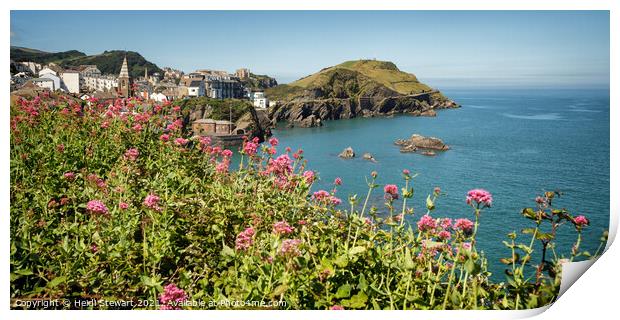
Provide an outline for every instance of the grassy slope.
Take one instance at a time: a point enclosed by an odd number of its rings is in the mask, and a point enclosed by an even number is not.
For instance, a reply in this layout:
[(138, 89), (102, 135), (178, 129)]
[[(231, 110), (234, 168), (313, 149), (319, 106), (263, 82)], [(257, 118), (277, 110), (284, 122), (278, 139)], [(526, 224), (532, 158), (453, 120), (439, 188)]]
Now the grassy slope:
[(163, 71), (156, 65), (148, 61), (137, 52), (116, 50), (108, 51), (100, 54), (88, 56), (81, 52), (74, 50), (70, 51), (53, 53), (45, 52), (34, 49), (18, 47), (11, 47), (11, 58), (16, 61), (32, 61), (45, 64), (50, 63), (55, 63), (65, 67), (94, 64), (105, 74), (119, 74), (123, 59), (126, 55), (127, 57), (130, 75), (133, 77), (140, 77), (144, 75), (144, 67), (148, 68), (149, 75), (155, 72), (163, 73)]
[(10, 49), (10, 55), (11, 59), (18, 62), (22, 62), (31, 61), (42, 64), (53, 63), (59, 64), (66, 60), (69, 60), (74, 58), (78, 58), (86, 56), (84, 53), (74, 50), (59, 52), (51, 53), (29, 48), (17, 47), (12, 46)]
[(74, 66), (92, 64), (97, 65), (103, 74), (118, 74), (120, 71), (124, 57), (127, 57), (130, 75), (135, 78), (143, 76), (145, 67), (148, 68), (148, 73), (151, 74), (155, 72), (163, 73), (163, 71), (156, 65), (148, 61), (138, 53), (130, 51), (112, 50), (114, 51), (107, 51), (101, 54), (96, 55), (72, 58), (63, 62), (63, 65), (70, 66)]
[(335, 66), (329, 67), (287, 85), (281, 85), (268, 90), (267, 94), (277, 98), (290, 98), (306, 89), (323, 88), (328, 87), (332, 79), (335, 72), (352, 71), (357, 78), (361, 88), (365, 86), (370, 87), (380, 85), (402, 94), (410, 94), (432, 89), (428, 86), (419, 82), (415, 75), (401, 71), (391, 62), (371, 60), (357, 60), (355, 61), (348, 61)]

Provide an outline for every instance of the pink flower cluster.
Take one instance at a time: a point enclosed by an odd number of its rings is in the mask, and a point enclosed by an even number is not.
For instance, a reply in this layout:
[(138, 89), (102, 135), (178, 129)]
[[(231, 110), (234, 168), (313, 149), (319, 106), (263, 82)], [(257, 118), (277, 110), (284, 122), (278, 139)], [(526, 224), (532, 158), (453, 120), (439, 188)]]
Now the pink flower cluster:
[(124, 202), (120, 202), (119, 204), (119, 208), (122, 210), (124, 210), (128, 209), (129, 205), (128, 204)]
[(309, 171), (304, 171), (302, 175), (307, 183), (307, 184), (311, 184), (313, 183), (315, 179), (315, 175), (313, 171), (307, 170)]
[(338, 186), (342, 185), (342, 179), (340, 177), (336, 177), (338, 178), (335, 178), (334, 183), (334, 185)]
[(338, 198), (332, 195), (328, 192), (324, 190), (320, 190), (318, 191), (313, 193), (312, 199), (318, 202), (322, 202), (331, 204), (335, 205), (339, 205), (341, 203), (341, 199)]
[(493, 199), (491, 193), (483, 189), (473, 189), (468, 192), (466, 199), (466, 203), (470, 205), (474, 202), (478, 205), (483, 205), (483, 207), (490, 207), (492, 203)]
[(221, 154), (224, 157), (228, 157), (228, 158), (232, 157), (233, 153), (231, 150), (226, 149), (222, 151)]
[(292, 257), (296, 257), (301, 255), (301, 250), (300, 252), (299, 245), (301, 244), (301, 240), (299, 239), (285, 239), (282, 243), (282, 244), (279, 251), (280, 255)]
[(288, 155), (289, 154), (283, 154), (274, 159), (269, 159), (269, 163), (266, 170), (267, 173), (272, 173), (280, 176), (287, 175), (292, 172), (292, 161)]
[(211, 138), (206, 136), (201, 136), (198, 138), (201, 146), (204, 147), (211, 144)]
[(124, 155), (125, 159), (127, 159), (131, 161), (136, 161), (139, 155), (139, 153), (138, 149), (134, 148), (131, 148), (127, 150)]
[(147, 195), (143, 202), (144, 205), (148, 208), (152, 209), (156, 211), (159, 211), (160, 209), (159, 205), (160, 197), (156, 195), (151, 193), (152, 194)]
[(219, 173), (225, 173), (229, 171), (230, 162), (230, 158), (231, 158), (233, 154), (231, 150), (226, 149), (220, 152), (220, 148), (216, 147), (211, 150), (213, 155), (214, 154), (220, 153), (223, 157), (221, 161), (216, 165), (216, 171)]
[(385, 185), (384, 188), (385, 196), (387, 200), (393, 200), (398, 199), (399, 195), (398, 194), (398, 188), (396, 185), (392, 184), (387, 184), (389, 185)]
[(87, 203), (86, 210), (90, 213), (104, 215), (108, 215), (108, 209), (102, 201), (98, 200), (92, 200)]
[(451, 234), (450, 232), (446, 230), (443, 230), (438, 233), (438, 237), (442, 240), (447, 240), (451, 238)]
[(581, 215), (574, 218), (574, 224), (579, 227), (586, 226), (584, 225), (589, 225), (589, 221), (585, 216)]
[(64, 178), (68, 180), (69, 181), (73, 181), (75, 178), (75, 173), (71, 172), (67, 172), (63, 174)]
[(179, 146), (183, 146), (187, 144), (189, 141), (190, 140), (181, 137), (174, 139), (174, 143)]
[(454, 224), (454, 228), (461, 231), (466, 234), (467, 234), (471, 233), (474, 225), (474, 223), (468, 219), (457, 219)]
[(273, 233), (277, 235), (284, 235), (292, 233), (294, 230), (294, 228), (290, 226), (287, 222), (283, 220), (284, 221), (279, 221), (273, 224)]
[(252, 227), (248, 227), (243, 231), (238, 234), (236, 238), (235, 247), (238, 250), (246, 251), (253, 243), (253, 237), (255, 233), (255, 231)]
[(251, 141), (246, 141), (243, 147), (243, 149), (244, 153), (250, 156), (252, 156), (256, 154), (258, 146), (258, 138), (257, 140), (256, 138)]
[(181, 129), (183, 125), (183, 120), (181, 119), (177, 119), (172, 123), (167, 126), (166, 129), (170, 131), (175, 131)]
[(452, 219), (448, 218), (444, 218), (440, 220), (440, 226), (444, 229), (450, 229), (452, 226)]
[(420, 231), (428, 231), (433, 230), (437, 227), (437, 223), (435, 219), (434, 219), (429, 215), (423, 215), (417, 223), (418, 229)]
[(269, 139), (269, 144), (274, 147), (278, 145), (279, 143), (278, 139), (274, 137), (273, 137)]
[(230, 162), (229, 158), (224, 158), (223, 160), (216, 165), (216, 172), (221, 173), (225, 173), (229, 171)]
[(163, 310), (178, 310), (182, 309), (182, 303), (187, 300), (188, 297), (185, 291), (179, 288), (174, 284), (169, 284), (164, 287), (164, 291), (160, 294), (159, 299), (161, 304), (160, 309)]

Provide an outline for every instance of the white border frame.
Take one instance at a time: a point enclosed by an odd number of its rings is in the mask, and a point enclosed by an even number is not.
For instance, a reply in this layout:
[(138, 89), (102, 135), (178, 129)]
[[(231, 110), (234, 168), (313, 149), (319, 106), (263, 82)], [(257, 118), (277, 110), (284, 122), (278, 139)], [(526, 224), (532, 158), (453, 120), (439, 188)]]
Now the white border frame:
[[(303, 0), (282, 2), (275, 0), (237, 0), (231, 3), (182, 0), (171, 1), (145, 0), (128, 1), (110, 0), (91, 0), (87, 2), (76, 0), (39, 1), (33, 0), (11, 0), (2, 2), (4, 20), (2, 36), (5, 42), (4, 61), (10, 60), (8, 46), (10, 46), (10, 10), (218, 10), (610, 10), (610, 88), (618, 88), (618, 35), (620, 17), (619, 8), (620, 1), (615, 0), (506, 0), (496, 1), (474, 0), (448, 0), (431, 2), (394, 0), (366, 1)], [(3, 133), (0, 137), (2, 167), (5, 174), (0, 181), (1, 199), (0, 255), (4, 262), (0, 263), (0, 300), (7, 303), (0, 308), (1, 315), (0, 319), (29, 318), (66, 319), (82, 319), (85, 315), (90, 319), (107, 319), (111, 316), (134, 317), (146, 317), (155, 319), (252, 318), (263, 318), (288, 320), (292, 317), (299, 318), (337, 317), (343, 319), (374, 318), (378, 316), (405, 319), (417, 318), (436, 319), (472, 318), (479, 319), (501, 319), (522, 318), (539, 314), (548, 308), (520, 311), (343, 311), (289, 311), (285, 312), (271, 311), (180, 311), (172, 312), (150, 311), (91, 311), (87, 313), (70, 311), (27, 311), (9, 310), (9, 221), (10, 159), (8, 91), (9, 81), (7, 76), (2, 96), (5, 104), (2, 108), (0, 126)], [(559, 300), (540, 316), (544, 319), (600, 317), (606, 318), (615, 313), (616, 299), (620, 283), (617, 269), (620, 253), (617, 245), (611, 246), (618, 228), (618, 198), (610, 197), (610, 240), (607, 245), (608, 251)], [(617, 194), (618, 172), (613, 170), (613, 164), (618, 162), (617, 140), (619, 128), (611, 125), (610, 138), (610, 194)], [(618, 91), (610, 90), (610, 121), (615, 124), (618, 120)]]

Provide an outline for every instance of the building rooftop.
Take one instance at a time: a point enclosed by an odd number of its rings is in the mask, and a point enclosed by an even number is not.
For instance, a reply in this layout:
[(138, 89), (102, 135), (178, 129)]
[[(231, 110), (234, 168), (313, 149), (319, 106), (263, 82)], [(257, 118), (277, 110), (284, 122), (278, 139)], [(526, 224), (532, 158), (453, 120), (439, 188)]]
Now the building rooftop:
[(201, 85), (201, 81), (191, 81), (191, 84), (190, 82), (189, 87), (199, 87)]

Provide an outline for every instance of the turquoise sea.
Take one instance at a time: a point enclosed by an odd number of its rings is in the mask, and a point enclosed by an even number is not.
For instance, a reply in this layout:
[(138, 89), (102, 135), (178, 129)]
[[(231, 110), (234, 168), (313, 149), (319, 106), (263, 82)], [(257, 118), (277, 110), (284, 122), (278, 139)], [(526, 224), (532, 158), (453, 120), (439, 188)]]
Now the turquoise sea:
[[(387, 211), (383, 205), (383, 184), (405, 185), (401, 172), (405, 168), (418, 175), (414, 180), (415, 194), (413, 200), (415, 211), (412, 223), (426, 212), (424, 199), (438, 185), (444, 194), (438, 201), (433, 217), (466, 217), (474, 220), (471, 210), (465, 203), (465, 195), (469, 189), (484, 188), (491, 192), (494, 198), (493, 207), (483, 212), (478, 240), (479, 246), (489, 259), (489, 265), (495, 279), (503, 279), (503, 266), (498, 259), (510, 256), (510, 252), (502, 243), (508, 233), (530, 227), (533, 223), (520, 215), (522, 208), (535, 206), (534, 198), (545, 190), (559, 190), (565, 194), (555, 204), (573, 213), (586, 215), (592, 223), (584, 232), (582, 247), (592, 253), (597, 249), (601, 233), (608, 228), (610, 212), (610, 145), (609, 90), (472, 90), (443, 90), (444, 94), (463, 106), (458, 109), (438, 111), (437, 118), (402, 116), (390, 118), (364, 118), (326, 122), (321, 128), (298, 128), (274, 130), (274, 136), (280, 140), (280, 150), (287, 146), (295, 150), (302, 147), (309, 168), (318, 172), (320, 179), (313, 188), (331, 190), (333, 179), (340, 176), (344, 182), (337, 193), (346, 205), (349, 194), (356, 194), (363, 200), (367, 190), (365, 178), (373, 171), (377, 171), (380, 188), (376, 189), (371, 200), (382, 210)], [(409, 137), (414, 133), (438, 137), (451, 147), (449, 151), (437, 153), (435, 157), (403, 153), (393, 143), (396, 139)], [(576, 238), (572, 225), (563, 225), (558, 236), (556, 251), (568, 254)], [(358, 156), (349, 160), (340, 159), (337, 155), (347, 146), (352, 146)], [(371, 152), (378, 162), (373, 163), (360, 158), (364, 152)], [(520, 235), (518, 239), (525, 243), (529, 242), (529, 235)]]

